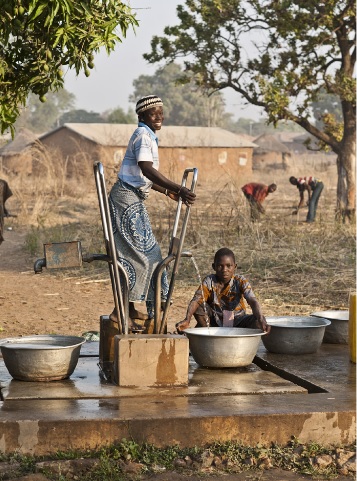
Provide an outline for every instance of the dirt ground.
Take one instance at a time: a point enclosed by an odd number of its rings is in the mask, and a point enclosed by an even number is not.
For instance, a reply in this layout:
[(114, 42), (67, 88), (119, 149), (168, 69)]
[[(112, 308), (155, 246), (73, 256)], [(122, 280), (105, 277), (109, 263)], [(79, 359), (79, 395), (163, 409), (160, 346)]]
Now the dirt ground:
[[(39, 334), (53, 334), (80, 335), (87, 331), (99, 331), (99, 316), (110, 314), (113, 308), (113, 296), (108, 272), (107, 279), (92, 280), (87, 277), (78, 276), (75, 271), (67, 276), (53, 274), (45, 270), (40, 274), (35, 274), (33, 267), (36, 258), (32, 258), (24, 249), (25, 232), (17, 228), (3, 232), (5, 240), (0, 247), (0, 338)], [(168, 327), (169, 332), (173, 332), (175, 323), (184, 318), (186, 308), (192, 292), (178, 285), (175, 290), (175, 302), (171, 309)]]

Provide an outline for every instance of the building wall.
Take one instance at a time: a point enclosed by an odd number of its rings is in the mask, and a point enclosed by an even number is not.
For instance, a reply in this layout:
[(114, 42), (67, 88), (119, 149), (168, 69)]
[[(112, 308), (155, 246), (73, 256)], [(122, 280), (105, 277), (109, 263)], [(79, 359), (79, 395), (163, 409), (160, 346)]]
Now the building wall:
[(288, 167), (290, 162), (289, 161), (291, 157), (290, 153), (274, 152), (268, 152), (264, 153), (253, 153), (253, 170), (268, 169), (281, 169), (286, 170)]
[[(249, 177), (252, 173), (252, 148), (247, 147), (239, 148), (177, 148), (159, 147), (160, 167), (160, 172), (174, 180), (180, 183), (185, 169), (196, 167), (199, 171), (199, 177), (201, 181), (214, 181), (221, 179), (226, 181), (230, 178), (239, 179), (243, 174)], [(121, 162), (125, 154), (126, 146), (118, 146), (116, 147), (102, 147), (98, 149), (98, 154), (102, 163), (107, 170), (116, 172), (119, 170)]]
[[(92, 173), (92, 166), (95, 161), (100, 160), (100, 147), (93, 142), (82, 137), (66, 129), (61, 129), (54, 132), (41, 140), (41, 143), (45, 148), (42, 154), (43, 158), (49, 156), (54, 161), (65, 166), (68, 175), (87, 175), (88, 173)], [(43, 160), (39, 160), (36, 164), (38, 165)], [(41, 159), (41, 152), (39, 152), (39, 159)]]
[(245, 147), (239, 148), (220, 148), (216, 147), (188, 148), (170, 148), (162, 147), (160, 150), (160, 170), (165, 174), (177, 180), (181, 180), (183, 173), (186, 168), (196, 167), (199, 172), (199, 177), (200, 181), (216, 181), (221, 180), (225, 182), (231, 178), (236, 179), (240, 178), (243, 174), (249, 176), (252, 172), (252, 148)]
[[(226, 181), (230, 178), (239, 178), (243, 174), (249, 176), (252, 172), (252, 147), (232, 148), (174, 148), (160, 147), (159, 151), (160, 161), (160, 171), (165, 175), (179, 182), (185, 169), (194, 167), (198, 168), (200, 181), (213, 181), (221, 179)], [(118, 172), (127, 146), (99, 146), (65, 129), (61, 129), (46, 137), (42, 140), (42, 144), (49, 150), (68, 160), (68, 175), (87, 171), (92, 172), (93, 161), (100, 160), (110, 175)]]

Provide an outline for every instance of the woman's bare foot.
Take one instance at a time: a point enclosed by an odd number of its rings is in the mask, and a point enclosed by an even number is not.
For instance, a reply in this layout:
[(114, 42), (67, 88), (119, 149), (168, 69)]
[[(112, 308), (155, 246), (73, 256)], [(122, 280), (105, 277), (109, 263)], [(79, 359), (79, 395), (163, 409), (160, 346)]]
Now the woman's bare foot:
[(109, 316), (110, 320), (113, 322), (119, 323), (118, 322), (118, 318), (116, 309), (114, 308), (112, 312)]
[(129, 316), (131, 319), (146, 320), (148, 319), (148, 314), (143, 313), (135, 309), (130, 310), (129, 308)]
[(137, 323), (132, 319), (130, 319), (131, 326), (130, 327), (130, 331), (133, 333), (141, 333), (145, 331), (145, 326), (141, 325), (138, 323)]
[[(136, 332), (141, 332), (145, 330), (145, 326), (143, 326), (135, 322), (134, 319), (130, 318), (130, 327), (131, 331)], [(115, 307), (114, 309), (110, 315), (109, 317), (112, 322), (114, 322), (118, 323), (118, 318), (117, 313)]]
[(137, 310), (133, 302), (130, 302), (129, 305), (129, 316), (131, 319), (146, 320), (148, 319), (148, 314), (143, 313)]
[[(137, 310), (132, 303), (129, 303), (129, 315), (130, 319), (146, 320), (148, 319), (148, 315)], [(117, 312), (115, 307), (112, 312), (109, 316), (110, 320), (114, 322), (118, 322), (118, 317)]]

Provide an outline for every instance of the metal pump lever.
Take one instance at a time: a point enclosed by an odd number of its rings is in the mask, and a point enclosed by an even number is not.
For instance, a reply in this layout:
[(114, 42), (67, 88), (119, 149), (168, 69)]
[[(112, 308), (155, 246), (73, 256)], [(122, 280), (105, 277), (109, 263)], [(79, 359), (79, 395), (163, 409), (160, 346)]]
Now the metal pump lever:
[(106, 252), (106, 254), (88, 254), (82, 255), (81, 245), (80, 241), (44, 244), (45, 257), (37, 260), (34, 265), (35, 273), (41, 273), (43, 267), (52, 268), (59, 268), (78, 267), (82, 266), (82, 262), (104, 261), (108, 263), (113, 293), (115, 307), (118, 314), (118, 330), (119, 334), (128, 334), (129, 302), (129, 283), (126, 271), (117, 258), (117, 253), (112, 230), (109, 207), (104, 175), (103, 165), (99, 162), (95, 162), (93, 166), (101, 216)]
[(111, 222), (108, 198), (105, 182), (103, 164), (97, 160), (93, 166), (101, 216), (106, 250), (108, 256), (110, 260), (108, 264), (112, 286), (115, 307), (118, 317), (118, 324), (119, 334), (128, 334), (129, 302), (129, 283), (126, 271), (117, 258), (117, 252), (112, 229)]
[[(123, 266), (118, 259), (111, 222), (108, 198), (105, 182), (103, 164), (97, 160), (93, 166), (104, 235), (106, 254), (82, 254), (80, 241), (44, 244), (45, 257), (37, 260), (34, 265), (35, 273), (41, 273), (43, 267), (53, 268), (66, 267), (80, 267), (83, 262), (90, 262), (98, 260), (107, 262), (109, 269), (115, 307), (118, 317), (118, 334), (128, 334), (129, 328), (128, 324), (129, 314), (129, 282), (127, 273)], [(159, 263), (153, 275), (153, 280), (155, 288), (154, 319), (154, 333), (164, 333), (169, 308), (174, 286), (175, 278), (178, 271), (179, 262), (181, 257), (192, 257), (191, 253), (182, 251), (183, 244), (190, 212), (190, 206), (186, 206), (186, 212), (182, 223), (180, 237), (177, 237), (178, 228), (182, 206), (182, 199), (179, 199), (177, 207), (175, 220), (169, 250), (168, 256)], [(162, 318), (160, 323), (161, 301), (161, 276), (164, 269), (173, 261), (175, 261), (170, 281), (168, 295)], [(193, 174), (191, 189), (193, 193), (196, 187), (198, 171), (195, 167), (184, 171), (181, 186), (185, 187), (189, 173)]]
[[(175, 279), (178, 272), (180, 257), (192, 257), (191, 252), (182, 252), (191, 206), (190, 205), (186, 206), (186, 212), (182, 223), (180, 237), (177, 237), (178, 228), (182, 207), (182, 199), (180, 198), (178, 202), (169, 250), (168, 256), (156, 267), (154, 274), (155, 295), (154, 314), (154, 333), (164, 334), (167, 321), (167, 317), (174, 288)], [(160, 322), (161, 304), (161, 276), (164, 270), (173, 260), (174, 264), (170, 281), (168, 294), (162, 317)], [(192, 181), (190, 190), (194, 193), (197, 184), (198, 170), (197, 168), (190, 168), (185, 170), (182, 178), (181, 187), (186, 187), (187, 178), (190, 173), (192, 173)]]

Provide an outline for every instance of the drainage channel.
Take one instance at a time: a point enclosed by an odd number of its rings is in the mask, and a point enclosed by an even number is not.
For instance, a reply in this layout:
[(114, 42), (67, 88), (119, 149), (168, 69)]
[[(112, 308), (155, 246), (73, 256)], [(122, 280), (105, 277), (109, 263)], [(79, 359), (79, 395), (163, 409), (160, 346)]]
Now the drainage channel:
[(265, 371), (269, 371), (284, 379), (293, 383), (307, 390), (309, 394), (324, 393), (328, 393), (329, 391), (317, 385), (290, 372), (276, 366), (263, 359), (258, 356), (254, 356), (253, 363), (257, 365), (261, 369)]

